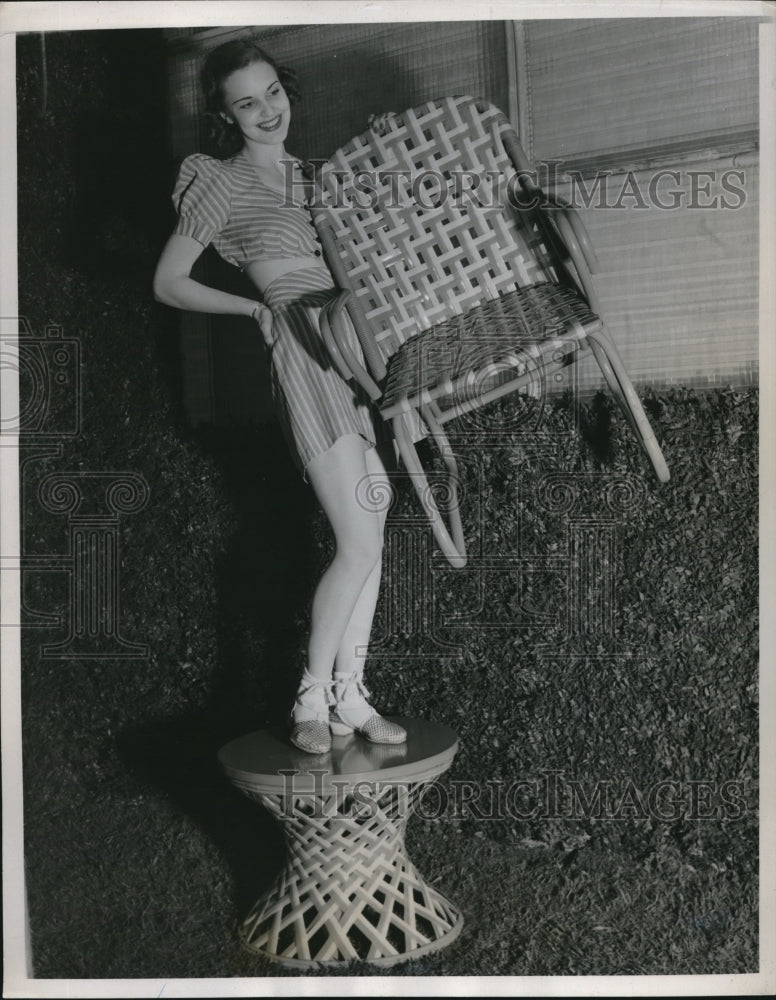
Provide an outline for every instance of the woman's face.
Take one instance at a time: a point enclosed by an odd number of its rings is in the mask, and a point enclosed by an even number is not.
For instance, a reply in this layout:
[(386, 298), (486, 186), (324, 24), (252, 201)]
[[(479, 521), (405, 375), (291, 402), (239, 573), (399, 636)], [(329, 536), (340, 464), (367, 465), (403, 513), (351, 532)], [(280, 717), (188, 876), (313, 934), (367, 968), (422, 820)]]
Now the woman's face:
[(224, 102), (224, 117), (231, 119), (237, 124), (247, 142), (271, 145), (282, 144), (286, 137), (290, 122), (290, 103), (273, 67), (264, 62), (256, 62), (235, 71), (226, 78), (222, 86)]

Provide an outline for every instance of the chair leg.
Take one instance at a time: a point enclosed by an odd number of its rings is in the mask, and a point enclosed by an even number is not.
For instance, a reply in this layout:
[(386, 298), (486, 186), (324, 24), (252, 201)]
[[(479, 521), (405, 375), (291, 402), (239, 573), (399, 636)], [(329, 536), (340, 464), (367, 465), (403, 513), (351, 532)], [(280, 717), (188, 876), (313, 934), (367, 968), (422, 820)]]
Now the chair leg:
[(605, 349), (600, 343), (591, 341), (588, 334), (588, 345), (591, 349), (607, 384), (609, 389), (627, 420), (637, 440), (643, 446), (642, 435), (636, 417), (627, 400), (613, 369)]
[(392, 420), (393, 432), (404, 464), (411, 477), (415, 489), (430, 521), (433, 533), (444, 555), (454, 568), (464, 568), (467, 560), (458, 500), (458, 475), (457, 464), (447, 437), (431, 410), (424, 406), (422, 414), (440, 451), (448, 472), (447, 486), (449, 499), (448, 511), (449, 529), (440, 511), (417, 453), (410, 431), (409, 414), (397, 414)]
[(587, 340), (610, 389), (625, 413), (637, 438), (641, 444), (650, 460), (660, 482), (669, 482), (670, 476), (667, 464), (639, 398), (613, 341), (603, 330), (588, 332)]

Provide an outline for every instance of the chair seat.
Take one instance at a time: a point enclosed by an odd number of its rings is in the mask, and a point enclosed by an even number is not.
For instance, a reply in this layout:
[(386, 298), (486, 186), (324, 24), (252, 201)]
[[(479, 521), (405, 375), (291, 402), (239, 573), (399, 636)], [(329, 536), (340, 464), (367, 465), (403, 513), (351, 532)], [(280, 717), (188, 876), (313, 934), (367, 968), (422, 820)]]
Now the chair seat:
[[(406, 341), (391, 358), (378, 406), (383, 417), (387, 418), (445, 396), (455, 396), (460, 400), (470, 391), (481, 395), (485, 389), (513, 379), (515, 373), (533, 365), (549, 350), (556, 349), (559, 338), (569, 339), (569, 323), (576, 331), (576, 339), (580, 340), (587, 329), (601, 322), (578, 293), (567, 287), (545, 283), (516, 290), (480, 304), (463, 314), (449, 319)], [(558, 365), (568, 363), (566, 359), (558, 357)]]

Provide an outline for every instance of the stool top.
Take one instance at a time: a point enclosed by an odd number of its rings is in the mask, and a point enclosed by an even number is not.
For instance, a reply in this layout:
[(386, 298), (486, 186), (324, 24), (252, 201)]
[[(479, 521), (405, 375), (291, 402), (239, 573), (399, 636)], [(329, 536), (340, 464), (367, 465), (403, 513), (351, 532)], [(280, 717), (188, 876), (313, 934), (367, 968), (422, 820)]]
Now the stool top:
[(350, 787), (361, 781), (412, 783), (427, 780), (446, 771), (452, 762), (459, 740), (453, 730), (442, 724), (422, 719), (394, 718), (407, 732), (407, 742), (398, 745), (374, 744), (355, 734), (344, 737), (332, 736), (332, 747), (329, 752), (318, 755), (305, 754), (290, 743), (287, 729), (279, 727), (253, 732), (235, 739), (221, 748), (217, 759), (232, 783), (243, 790), (267, 794), (317, 794), (331, 789), (335, 780), (340, 787)]

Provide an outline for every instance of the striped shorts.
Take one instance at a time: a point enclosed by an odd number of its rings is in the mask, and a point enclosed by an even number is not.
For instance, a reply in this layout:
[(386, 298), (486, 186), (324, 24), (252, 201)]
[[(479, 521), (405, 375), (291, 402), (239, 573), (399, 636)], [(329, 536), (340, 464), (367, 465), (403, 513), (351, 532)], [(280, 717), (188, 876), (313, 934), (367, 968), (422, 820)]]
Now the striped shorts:
[(346, 384), (331, 361), (320, 332), (319, 315), (322, 308), (337, 292), (329, 272), (320, 266), (292, 272), (275, 279), (265, 290), (264, 302), (273, 312), (272, 336), (268, 345), (272, 391), (275, 410), (295, 462), (306, 481), (306, 467), (312, 459), (325, 452), (341, 437), (352, 434), (361, 435), (367, 448), (375, 446), (385, 432), (383, 420), (374, 410), (371, 399), (356, 382)]

